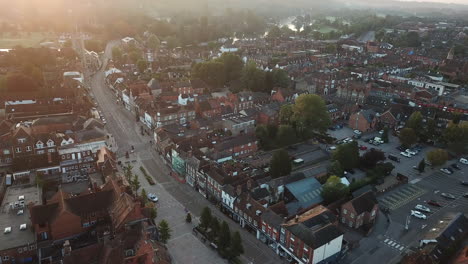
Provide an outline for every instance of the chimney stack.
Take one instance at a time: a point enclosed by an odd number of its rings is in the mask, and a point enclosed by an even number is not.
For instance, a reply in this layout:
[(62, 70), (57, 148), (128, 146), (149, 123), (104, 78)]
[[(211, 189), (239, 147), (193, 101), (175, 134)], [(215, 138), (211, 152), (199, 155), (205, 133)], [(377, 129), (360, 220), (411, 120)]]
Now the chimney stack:
[(295, 221), (296, 223), (299, 222), (299, 216), (297, 214), (295, 217)]
[(236, 189), (237, 196), (240, 196), (242, 192), (242, 186), (241, 185), (237, 185), (237, 191)]

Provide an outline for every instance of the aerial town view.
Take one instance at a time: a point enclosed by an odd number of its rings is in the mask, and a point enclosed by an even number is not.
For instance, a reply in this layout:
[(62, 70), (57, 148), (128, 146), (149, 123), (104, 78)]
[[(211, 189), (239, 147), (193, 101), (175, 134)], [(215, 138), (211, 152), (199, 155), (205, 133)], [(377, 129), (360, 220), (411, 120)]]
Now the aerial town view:
[(0, 0), (0, 201), (0, 264), (409, 264), (468, 264), (468, 0), (387, 0), (235, 0)]

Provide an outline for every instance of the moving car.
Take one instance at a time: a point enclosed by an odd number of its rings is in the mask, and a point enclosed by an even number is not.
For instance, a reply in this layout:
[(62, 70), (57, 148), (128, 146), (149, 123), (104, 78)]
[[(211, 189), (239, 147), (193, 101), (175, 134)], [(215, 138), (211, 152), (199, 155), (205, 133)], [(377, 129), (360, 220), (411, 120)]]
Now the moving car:
[(441, 197), (442, 196), (448, 199), (455, 199), (457, 198), (453, 195), (449, 193), (441, 193)]
[(158, 198), (155, 194), (149, 193), (147, 196), (148, 199), (153, 202), (157, 202), (158, 200)]
[(449, 171), (449, 168), (441, 168), (440, 171), (446, 174), (450, 175), (453, 173), (450, 169)]
[(420, 211), (429, 213), (431, 212), (430, 208), (427, 207), (419, 204), (418, 203), (415, 207), (415, 209), (416, 209)]
[(458, 161), (463, 164), (468, 165), (468, 159), (464, 158), (462, 158)]
[(424, 214), (420, 212), (415, 210), (411, 210), (411, 215), (417, 218), (422, 219), (427, 219), (427, 216)]
[(432, 206), (439, 207), (443, 206), (442, 205), (436, 201), (434, 200), (430, 200), (426, 202), (428, 203), (428, 204)]
[(401, 155), (405, 157), (410, 158), (412, 157), (411, 154), (410, 154), (406, 152), (400, 152), (400, 156)]

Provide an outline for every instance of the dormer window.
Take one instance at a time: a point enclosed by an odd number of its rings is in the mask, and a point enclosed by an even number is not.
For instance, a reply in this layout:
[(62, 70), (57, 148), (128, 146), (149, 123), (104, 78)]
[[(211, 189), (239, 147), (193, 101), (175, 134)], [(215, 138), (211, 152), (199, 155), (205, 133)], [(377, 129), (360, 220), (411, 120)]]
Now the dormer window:
[(50, 147), (54, 147), (55, 144), (54, 141), (50, 140), (47, 141), (47, 146)]
[(38, 143), (37, 141), (36, 147), (39, 149), (43, 148), (44, 146), (43, 142), (39, 141)]

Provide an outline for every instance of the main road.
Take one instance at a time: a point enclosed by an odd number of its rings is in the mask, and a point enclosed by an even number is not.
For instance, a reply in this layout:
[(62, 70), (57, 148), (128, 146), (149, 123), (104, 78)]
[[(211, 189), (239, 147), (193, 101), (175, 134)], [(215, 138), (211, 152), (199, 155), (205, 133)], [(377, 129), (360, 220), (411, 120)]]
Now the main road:
[[(244, 263), (260, 263), (265, 264), (282, 263), (282, 260), (266, 245), (257, 240), (254, 235), (248, 232), (222, 213), (201, 195), (188, 185), (179, 183), (169, 175), (170, 169), (165, 163), (162, 158), (154, 149), (150, 144), (151, 136), (141, 135), (140, 131), (141, 123), (137, 123), (135, 119), (135, 115), (125, 109), (120, 102), (119, 104), (111, 90), (106, 86), (105, 81), (104, 71), (111, 56), (112, 47), (119, 43), (114, 41), (108, 44), (102, 58), (102, 68), (88, 78), (92, 92), (101, 110), (107, 121), (107, 129), (113, 136), (118, 147), (117, 156), (123, 158), (133, 145), (135, 149), (129, 160), (135, 160), (142, 164), (155, 179), (158, 184), (171, 196), (170, 198), (182, 206), (173, 206), (174, 210), (180, 210), (180, 208), (185, 208), (191, 212), (195, 217), (199, 217), (204, 207), (210, 207), (213, 214), (221, 220), (228, 222), (232, 231), (239, 231), (241, 235), (245, 251), (241, 258)], [(184, 255), (187, 251), (185, 245), (178, 249), (170, 249), (172, 254)], [(158, 219), (162, 219), (166, 217), (159, 212)], [(221, 260), (212, 259), (213, 263), (222, 263)], [(200, 262), (195, 260), (191, 261), (185, 259), (186, 263)], [(203, 243), (197, 240), (198, 243)]]

